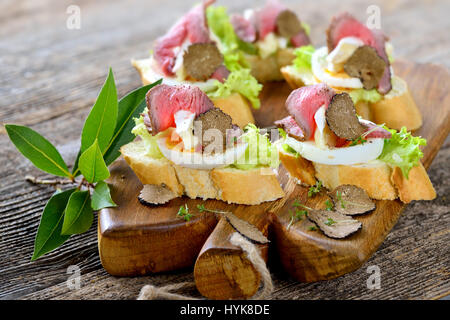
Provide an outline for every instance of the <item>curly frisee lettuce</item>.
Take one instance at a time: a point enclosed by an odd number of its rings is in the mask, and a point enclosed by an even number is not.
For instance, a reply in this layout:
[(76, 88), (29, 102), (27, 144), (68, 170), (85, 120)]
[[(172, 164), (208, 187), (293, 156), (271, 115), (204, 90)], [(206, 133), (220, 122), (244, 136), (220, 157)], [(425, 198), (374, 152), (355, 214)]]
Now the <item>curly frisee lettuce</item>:
[(420, 149), (420, 146), (426, 146), (426, 139), (412, 136), (404, 126), (398, 133), (396, 130), (390, 129), (384, 126), (385, 129), (391, 132), (392, 136), (390, 139), (385, 139), (383, 151), (382, 152), (378, 159), (388, 164), (393, 167), (398, 167), (401, 169), (403, 176), (408, 179), (410, 170), (414, 167), (419, 165), (419, 160), (423, 157), (423, 153)]
[(233, 92), (237, 92), (249, 100), (254, 109), (258, 109), (260, 106), (260, 101), (258, 97), (262, 87), (257, 81), (250, 73), (250, 69), (241, 69), (240, 71), (232, 71), (224, 83), (222, 83), (217, 80), (214, 82), (217, 87), (214, 91), (207, 92), (207, 95), (211, 98), (224, 98), (230, 96)]
[[(138, 118), (134, 118), (135, 124), (131, 132), (135, 135), (140, 137), (144, 141), (144, 145), (146, 150), (146, 155), (154, 159), (159, 159), (163, 157), (163, 155), (159, 149), (157, 143), (157, 139), (158, 135), (154, 136), (149, 133), (146, 126), (145, 126), (143, 117), (141, 116)], [(144, 111), (144, 113), (148, 112), (147, 107)]]
[(278, 168), (280, 162), (277, 149), (270, 141), (267, 134), (261, 135), (259, 130), (254, 124), (250, 124), (245, 127), (245, 132), (241, 139), (249, 145), (244, 155), (231, 166), (243, 170), (249, 170), (258, 167), (268, 166), (272, 168)]

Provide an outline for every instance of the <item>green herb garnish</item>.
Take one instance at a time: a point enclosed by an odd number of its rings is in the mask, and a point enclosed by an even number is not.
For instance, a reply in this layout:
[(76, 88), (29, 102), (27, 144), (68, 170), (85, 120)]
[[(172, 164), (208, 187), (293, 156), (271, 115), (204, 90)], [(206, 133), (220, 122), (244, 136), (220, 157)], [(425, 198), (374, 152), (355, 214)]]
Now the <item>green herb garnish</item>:
[(311, 226), (307, 229), (310, 231), (317, 231), (317, 228), (315, 226)]
[(342, 198), (342, 194), (338, 192), (337, 190), (336, 195), (341, 204), (341, 206), (344, 210), (346, 208), (345, 205), (345, 203), (343, 199)]
[(182, 218), (186, 221), (190, 221), (193, 215), (189, 213), (189, 209), (186, 203), (184, 206), (180, 206), (179, 210), (178, 211), (177, 215)]
[(361, 136), (353, 140), (352, 141), (350, 144), (350, 146), (354, 146), (358, 144), (363, 144), (368, 141)]
[(333, 210), (333, 206), (332, 202), (328, 199), (325, 201), (326, 209), (326, 210), (331, 211)]
[(308, 197), (313, 197), (317, 194), (320, 193), (322, 187), (322, 183), (321, 181), (317, 181), (315, 185), (311, 186), (308, 191)]
[(324, 223), (329, 226), (330, 226), (336, 223), (337, 222), (332, 219), (332, 218), (328, 218), (326, 222)]

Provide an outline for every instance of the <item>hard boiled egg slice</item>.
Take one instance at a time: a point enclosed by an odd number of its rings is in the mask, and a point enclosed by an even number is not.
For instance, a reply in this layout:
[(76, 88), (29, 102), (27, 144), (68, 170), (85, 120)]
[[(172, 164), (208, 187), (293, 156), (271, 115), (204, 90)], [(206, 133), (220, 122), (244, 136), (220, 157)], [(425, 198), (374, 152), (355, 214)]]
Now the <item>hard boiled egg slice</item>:
[(353, 54), (357, 48), (364, 45), (363, 41), (355, 37), (344, 37), (339, 41), (338, 45), (334, 48), (332, 52), (330, 52), (326, 58), (328, 70), (335, 72), (339, 72), (343, 71), (344, 64)]
[(383, 149), (384, 143), (384, 139), (377, 138), (375, 139), (367, 139), (367, 142), (353, 146), (329, 149), (322, 149), (317, 146), (314, 141), (301, 142), (291, 137), (287, 137), (285, 143), (288, 145), (301, 155), (305, 159), (318, 163), (330, 165), (350, 165), (366, 163), (379, 157)]
[(235, 146), (227, 149), (222, 153), (216, 153), (211, 155), (207, 155), (199, 152), (194, 152), (193, 150), (187, 151), (186, 150), (182, 151), (178, 148), (170, 144), (170, 137), (166, 136), (163, 136), (157, 140), (157, 143), (161, 152), (167, 159), (180, 166), (188, 168), (208, 170), (210, 169), (222, 167), (235, 163), (245, 152), (248, 146), (248, 143), (239, 143)]
[(327, 70), (327, 63), (326, 59), (328, 52), (327, 47), (323, 47), (316, 50), (312, 56), (311, 63), (313, 75), (320, 81), (327, 84), (332, 87), (351, 88), (363, 88), (363, 85), (359, 78), (350, 77), (345, 73), (338, 74)]

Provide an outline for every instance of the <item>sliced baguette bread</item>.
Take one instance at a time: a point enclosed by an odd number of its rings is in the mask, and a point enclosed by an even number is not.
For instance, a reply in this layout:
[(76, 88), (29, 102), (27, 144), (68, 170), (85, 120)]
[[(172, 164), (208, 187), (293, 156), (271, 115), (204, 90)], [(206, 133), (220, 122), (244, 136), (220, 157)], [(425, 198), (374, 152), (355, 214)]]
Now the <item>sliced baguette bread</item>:
[[(378, 124), (384, 124), (390, 128), (399, 130), (404, 126), (410, 131), (420, 128), (422, 124), (422, 116), (411, 94), (405, 81), (395, 75), (392, 79), (393, 89), (379, 101), (374, 103), (360, 102), (355, 106), (358, 114), (364, 118)], [(307, 85), (318, 83), (312, 74), (304, 74), (297, 72), (293, 66), (286, 66), (280, 70), (288, 84), (294, 89)], [(338, 92), (342, 91), (342, 88), (333, 88)]]
[(284, 49), (279, 49), (276, 53), (269, 56), (265, 58), (262, 58), (258, 55), (250, 55), (246, 54), (245, 57), (251, 68), (251, 73), (259, 82), (278, 81), (283, 80), (283, 76), (280, 70), (283, 67), (291, 64), (295, 56), (293, 53), (294, 49), (288, 48)]
[(380, 161), (376, 161), (370, 164), (349, 166), (343, 165), (326, 165), (311, 162), (301, 157), (296, 157), (292, 154), (280, 152), (280, 157), (281, 161), (291, 175), (299, 180), (304, 184), (311, 185), (315, 183), (314, 177), (318, 179), (327, 189), (332, 190), (340, 185), (347, 184), (355, 185), (365, 190), (371, 198), (379, 200), (393, 200), (399, 198), (403, 203), (408, 203), (414, 200), (431, 200), (436, 197), (436, 193), (426, 172), (422, 164), (411, 169), (409, 175), (409, 179), (404, 178), (399, 167), (392, 170), (390, 166)]
[[(251, 109), (249, 101), (244, 97), (238, 93), (234, 93), (225, 98), (215, 98), (211, 99), (215, 106), (219, 108), (226, 113), (230, 115), (234, 123), (240, 127), (243, 128), (250, 123), (254, 124), (255, 121)], [(145, 85), (158, 81), (161, 77), (153, 72), (151, 68), (151, 58), (147, 59), (135, 60), (130, 61), (139, 73), (141, 78), (142, 84)]]
[(231, 203), (251, 205), (256, 205), (263, 202), (276, 200), (284, 196), (284, 192), (281, 187), (273, 170), (268, 168), (257, 168), (249, 170), (240, 170), (229, 167), (209, 170), (200, 170), (181, 167), (174, 164), (165, 158), (154, 159), (146, 155), (146, 149), (142, 140), (139, 140), (125, 145), (121, 148), (121, 152), (124, 158), (129, 165), (143, 184), (163, 185), (179, 196), (185, 195), (191, 198), (214, 199), (221, 200)]

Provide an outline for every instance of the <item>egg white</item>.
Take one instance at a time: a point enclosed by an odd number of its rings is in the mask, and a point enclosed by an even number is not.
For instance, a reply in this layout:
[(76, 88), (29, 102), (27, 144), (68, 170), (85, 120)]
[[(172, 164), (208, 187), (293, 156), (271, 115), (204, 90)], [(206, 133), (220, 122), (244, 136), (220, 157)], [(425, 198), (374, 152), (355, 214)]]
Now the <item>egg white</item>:
[(319, 148), (314, 141), (301, 142), (288, 136), (284, 142), (291, 147), (305, 159), (318, 163), (330, 165), (350, 165), (366, 163), (376, 159), (380, 156), (384, 146), (384, 139), (377, 138), (375, 139), (367, 139), (367, 142), (353, 146), (340, 148), (326, 149)]
[(224, 152), (211, 155), (207, 155), (197, 152), (183, 152), (173, 148), (169, 148), (167, 145), (168, 136), (163, 136), (156, 141), (161, 152), (167, 159), (180, 166), (188, 168), (208, 170), (210, 169), (223, 167), (235, 163), (245, 152), (248, 146), (248, 143), (240, 143), (234, 147), (228, 148)]
[(328, 63), (327, 64), (326, 58), (328, 54), (328, 50), (327, 47), (323, 47), (316, 50), (313, 54), (311, 60), (311, 65), (313, 74), (316, 78), (322, 82), (327, 84), (332, 87), (351, 88), (363, 88), (363, 85), (360, 79), (352, 77), (348, 78), (337, 77), (326, 71)]

